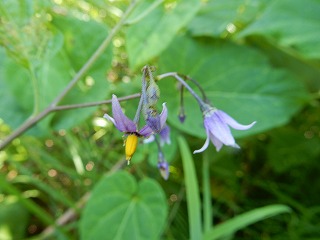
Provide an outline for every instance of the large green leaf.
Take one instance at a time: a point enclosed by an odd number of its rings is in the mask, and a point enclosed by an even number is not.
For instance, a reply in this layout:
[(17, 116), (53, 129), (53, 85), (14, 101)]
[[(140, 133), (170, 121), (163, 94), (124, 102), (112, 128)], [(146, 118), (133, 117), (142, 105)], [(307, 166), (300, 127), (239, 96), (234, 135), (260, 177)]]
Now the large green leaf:
[[(159, 55), (170, 43), (178, 31), (193, 17), (200, 7), (200, 0), (178, 0), (170, 3), (166, 3), (162, 4), (137, 23), (134, 24), (127, 29), (126, 36), (126, 41), (130, 67), (135, 68), (140, 67), (147, 64), (151, 59)], [(147, 1), (149, 2), (144, 4), (144, 9), (139, 8), (140, 12), (146, 9), (155, 1)], [(139, 16), (136, 12), (135, 15)]]
[(132, 240), (137, 239), (142, 240), (159, 239), (161, 233), (163, 229), (167, 213), (167, 205), (164, 193), (158, 183), (151, 179), (145, 178), (138, 183), (131, 175), (123, 171), (103, 177), (93, 191), (90, 199), (83, 213), (80, 224), (81, 239), (87, 240), (92, 239)]
[[(4, 81), (3, 85), (9, 90), (11, 95), (17, 106), (14, 106), (3, 114), (3, 118), (14, 128), (21, 124), (22, 121), (34, 113), (37, 113), (44, 109), (58, 96), (71, 80), (73, 76), (88, 59), (103, 40), (108, 34), (107, 28), (103, 25), (94, 21), (82, 21), (76, 18), (64, 17), (59, 17), (54, 22), (58, 29), (52, 28), (52, 37), (47, 43), (47, 50), (38, 60), (30, 59), (31, 66), (27, 68), (16, 61), (3, 51), (1, 53), (2, 56), (0, 70), (1, 77)], [(95, 63), (82, 81), (77, 84), (65, 98), (61, 104), (85, 103), (86, 102), (103, 100), (107, 93), (108, 89), (108, 84), (105, 78), (107, 69), (111, 66), (111, 50), (109, 47)], [(81, 109), (57, 113), (43, 120), (39, 126), (42, 128), (41, 133), (45, 134), (47, 129), (50, 124), (57, 128), (68, 128), (82, 121), (90, 115), (96, 108)], [(23, 109), (25, 118), (20, 118), (12, 122), (8, 121), (13, 115), (11, 109), (16, 109), (19, 108)], [(95, 38), (87, 38), (91, 35), (95, 35)]]
[[(75, 18), (68, 17), (64, 18), (58, 17), (53, 22), (65, 36), (64, 47), (69, 62), (72, 66), (73, 71), (78, 71), (94, 52), (105, 38), (108, 36), (108, 31), (107, 27), (94, 21), (81, 21)], [(86, 74), (84, 80), (79, 82), (65, 98), (62, 102), (62, 104), (72, 104), (90, 102), (103, 100), (107, 94), (109, 89), (108, 83), (106, 79), (107, 72), (111, 66), (112, 54), (111, 47), (108, 47), (102, 54)], [(89, 108), (66, 111), (55, 114), (55, 115), (52, 121), (54, 128), (68, 128), (81, 121), (91, 115), (97, 108)], [(94, 35), (94, 38), (88, 37)]]
[(192, 34), (196, 36), (221, 36), (223, 37), (238, 31), (245, 27), (249, 23), (258, 15), (268, 1), (264, 0), (217, 0), (204, 3), (196, 17), (192, 21), (189, 26)]
[[(289, 121), (293, 114), (298, 111), (308, 98), (306, 91), (303, 85), (287, 72), (273, 68), (269, 65), (266, 58), (258, 52), (250, 48), (230, 43), (211, 40), (198, 41), (185, 37), (178, 37), (162, 55), (160, 59), (158, 73), (176, 71), (190, 76), (198, 81), (205, 91), (208, 97), (216, 107), (226, 112), (241, 123), (248, 124), (255, 120), (258, 122), (253, 128), (247, 131), (235, 131), (236, 136), (252, 134), (259, 132), (284, 124)], [(203, 121), (201, 112), (197, 103), (187, 91), (185, 94), (185, 101), (187, 118), (184, 124), (180, 123), (177, 116), (179, 109), (179, 95), (174, 83), (174, 79), (165, 79), (160, 81), (160, 86), (162, 90), (162, 97), (167, 103), (169, 111), (169, 121), (179, 129), (195, 136), (204, 137)]]
[(282, 46), (298, 52), (308, 58), (313, 59), (320, 59), (320, 41), (319, 43), (320, 35), (320, 1), (316, 0), (298, 1), (300, 0), (282, 0), (280, 1), (273, 1), (259, 19), (252, 24), (240, 34), (241, 37), (251, 35), (261, 35), (276, 42)]
[(288, 213), (292, 210), (290, 208), (284, 205), (272, 205), (259, 208), (250, 211), (242, 214), (231, 219), (214, 227), (205, 233), (203, 240), (216, 240), (224, 238), (222, 237), (227, 237), (233, 234), (237, 231), (244, 228), (249, 225), (257, 222), (277, 215), (283, 213)]

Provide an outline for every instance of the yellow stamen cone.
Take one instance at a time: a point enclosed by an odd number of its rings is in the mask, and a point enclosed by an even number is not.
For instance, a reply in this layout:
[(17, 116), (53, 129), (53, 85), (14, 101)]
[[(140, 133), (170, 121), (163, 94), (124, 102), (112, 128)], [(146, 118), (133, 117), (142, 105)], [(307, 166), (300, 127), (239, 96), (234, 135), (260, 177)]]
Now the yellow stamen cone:
[(130, 134), (127, 138), (125, 144), (125, 149), (126, 159), (128, 162), (128, 166), (132, 157), (136, 150), (138, 143), (138, 137), (134, 134)]

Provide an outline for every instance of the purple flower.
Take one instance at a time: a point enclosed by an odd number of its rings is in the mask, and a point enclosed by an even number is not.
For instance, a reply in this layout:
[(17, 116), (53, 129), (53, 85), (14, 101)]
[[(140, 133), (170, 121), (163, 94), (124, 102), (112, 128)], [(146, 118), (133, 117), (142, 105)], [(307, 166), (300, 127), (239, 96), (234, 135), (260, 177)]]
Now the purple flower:
[(215, 146), (217, 151), (221, 149), (223, 145), (230, 146), (236, 148), (240, 148), (236, 143), (234, 138), (230, 130), (230, 126), (231, 127), (238, 130), (246, 130), (252, 127), (256, 122), (255, 121), (248, 125), (244, 125), (240, 124), (223, 111), (219, 110), (208, 105), (205, 107), (203, 112), (204, 116), (204, 126), (207, 134), (207, 138), (202, 148), (198, 150), (194, 151), (194, 153), (199, 153), (204, 151), (208, 147), (210, 139)]
[(162, 112), (159, 114), (157, 112), (154, 108), (155, 107), (146, 107), (145, 112), (146, 118), (146, 122), (149, 127), (156, 133), (160, 133), (162, 129), (165, 125), (167, 118), (167, 110), (166, 103), (164, 103), (162, 104), (163, 108)]
[(112, 108), (113, 118), (107, 114), (103, 114), (105, 115), (103, 117), (111, 121), (116, 127), (119, 131), (123, 132), (128, 136), (126, 142), (125, 141), (126, 149), (125, 147), (126, 153), (126, 160), (128, 160), (128, 164), (135, 151), (138, 143), (138, 137), (149, 137), (153, 132), (153, 130), (147, 125), (138, 131), (137, 124), (131, 120), (124, 114), (122, 110), (119, 102), (116, 96), (114, 94), (112, 97)]
[(171, 145), (169, 144), (171, 144), (170, 135), (170, 128), (169, 126), (165, 124), (165, 125), (162, 129), (159, 134), (160, 136), (160, 145), (163, 146), (165, 144)]
[(162, 177), (166, 180), (168, 180), (169, 176), (169, 166), (167, 162), (165, 161), (162, 161), (158, 162), (158, 168)]
[(118, 130), (127, 134), (131, 134), (133, 133), (139, 135), (137, 136), (149, 137), (152, 133), (152, 129), (146, 125), (141, 129), (138, 131), (136, 123), (135, 123), (131, 120), (124, 114), (122, 110), (119, 102), (116, 96), (113, 93), (112, 98), (112, 108), (113, 118), (107, 114), (103, 114), (105, 115), (103, 117), (109, 120), (115, 125)]

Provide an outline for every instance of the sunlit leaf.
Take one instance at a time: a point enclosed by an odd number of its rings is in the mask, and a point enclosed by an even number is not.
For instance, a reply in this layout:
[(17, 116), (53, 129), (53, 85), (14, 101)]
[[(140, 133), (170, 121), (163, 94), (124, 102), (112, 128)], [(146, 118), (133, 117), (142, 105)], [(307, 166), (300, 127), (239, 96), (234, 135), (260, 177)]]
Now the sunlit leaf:
[(284, 47), (288, 48), (301, 54), (305, 57), (312, 59), (320, 59), (320, 44), (319, 40), (320, 36), (320, 23), (319, 25), (320, 17), (320, 2), (316, 0), (301, 1), (297, 0), (283, 0), (281, 1), (273, 1), (261, 16), (240, 34), (240, 37), (252, 35), (260, 35), (272, 40)]
[(189, 25), (192, 35), (197, 36), (211, 36), (218, 37), (216, 36), (224, 37), (230, 34), (237, 32), (242, 29), (259, 15), (259, 14), (265, 6), (268, 1), (264, 0), (216, 0), (214, 1), (209, 1), (203, 4), (199, 12)]
[[(126, 38), (127, 48), (130, 66), (134, 69), (145, 65), (153, 58), (159, 55), (170, 43), (178, 31), (187, 23), (188, 23), (198, 10), (200, 6), (200, 1), (196, 0), (181, 0), (179, 1), (173, 1), (169, 3), (162, 4), (154, 10), (142, 20), (134, 24), (127, 29)], [(155, 1), (149, 1), (145, 8)]]

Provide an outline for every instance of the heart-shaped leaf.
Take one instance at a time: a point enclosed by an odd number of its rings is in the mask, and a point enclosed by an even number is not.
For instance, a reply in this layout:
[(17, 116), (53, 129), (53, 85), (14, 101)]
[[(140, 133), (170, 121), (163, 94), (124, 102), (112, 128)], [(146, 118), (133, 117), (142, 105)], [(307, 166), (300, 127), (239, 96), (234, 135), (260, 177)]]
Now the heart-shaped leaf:
[(138, 183), (131, 175), (123, 171), (102, 178), (94, 189), (89, 201), (82, 215), (80, 226), (81, 239), (90, 240), (88, 239), (121, 240), (143, 240), (158, 239), (163, 229), (167, 213), (167, 206), (164, 192), (157, 182), (151, 179), (145, 178)]

